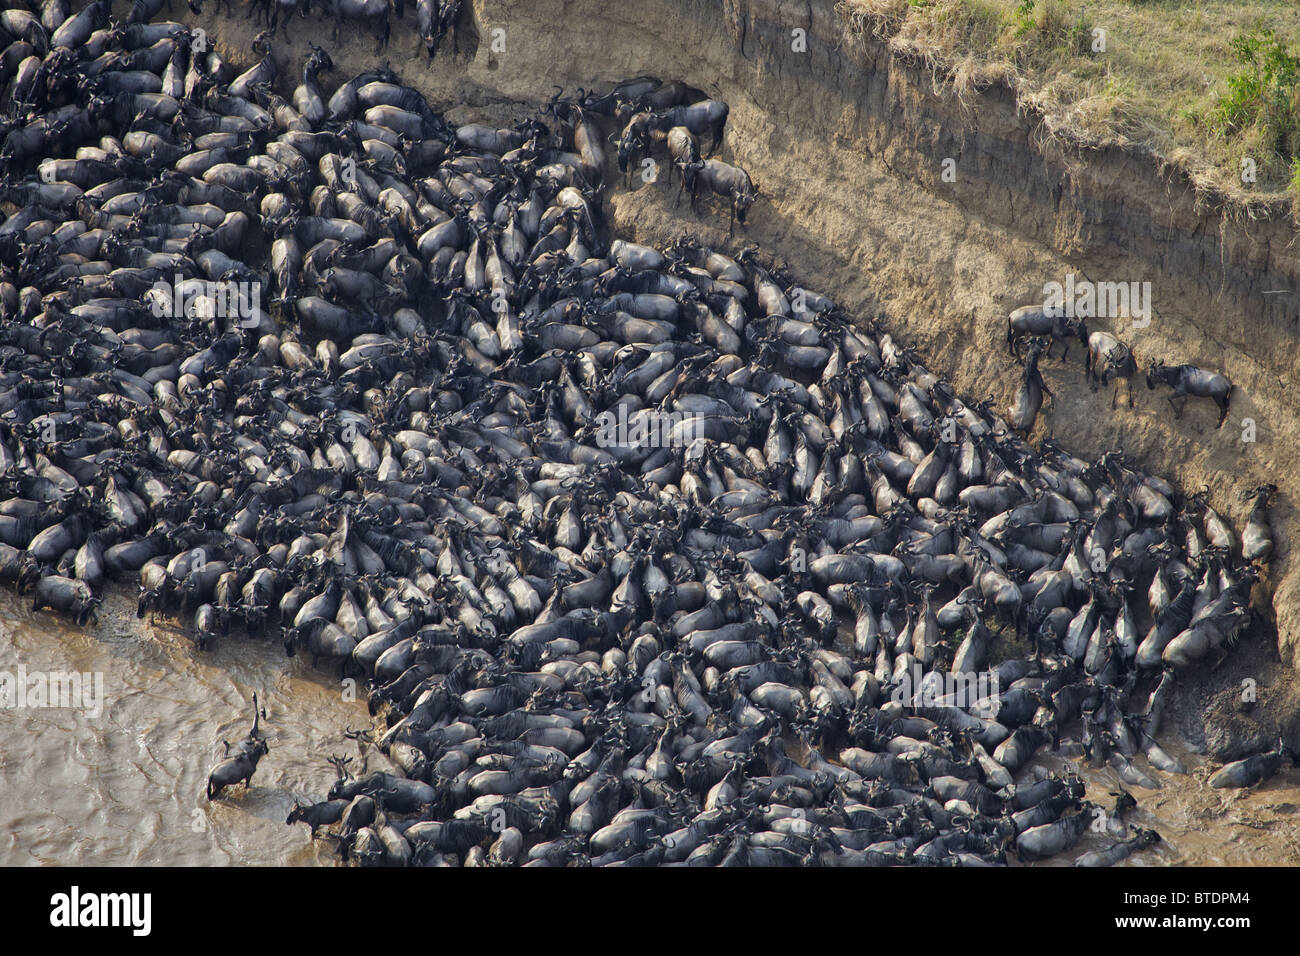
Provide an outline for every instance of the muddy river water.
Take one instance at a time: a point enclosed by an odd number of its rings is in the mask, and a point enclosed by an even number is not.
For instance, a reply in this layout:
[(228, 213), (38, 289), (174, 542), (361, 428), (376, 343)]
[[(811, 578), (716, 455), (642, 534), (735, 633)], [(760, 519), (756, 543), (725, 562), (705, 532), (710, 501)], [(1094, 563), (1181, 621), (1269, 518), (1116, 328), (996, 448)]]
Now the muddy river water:
[[(295, 797), (320, 799), (334, 773), (325, 762), (331, 753), (357, 755), (344, 731), (371, 723), (360, 691), (353, 701), (328, 672), (312, 670), (306, 658), (286, 659), (277, 641), (230, 636), (202, 654), (182, 632), (164, 624), (141, 625), (126, 594), (110, 594), (97, 624), (83, 630), (47, 612), (33, 613), (24, 598), (0, 589), (0, 672), (77, 672), (103, 675), (103, 697), (99, 716), (73, 708), (0, 709), (0, 865), (333, 865), (338, 861), (328, 841), (311, 842), (306, 828), (283, 823)], [(1300, 864), (1300, 770), (1290, 767), (1254, 791), (1213, 791), (1205, 782), (1210, 768), (1172, 740), (1166, 746), (1194, 770), (1187, 777), (1153, 773), (1165, 784), (1159, 791), (1132, 790), (1140, 805), (1128, 821), (1159, 831), (1164, 842), (1124, 865), (1200, 864), (1205, 865)], [(220, 755), (222, 738), (234, 742), (248, 733), (255, 690), (268, 711), (263, 728), (271, 746), (246, 794), (241, 785), (227, 798), (208, 804), (203, 793), (207, 772)], [(1110, 769), (1084, 771), (1091, 799), (1110, 808), (1118, 780)], [(1075, 850), (1048, 863), (1067, 866), (1080, 854), (1107, 844), (1111, 838), (1090, 832)], [(1041, 767), (1061, 768), (1065, 761), (1050, 755), (1036, 761)]]
[[(79, 672), (103, 675), (103, 698), (100, 716), (68, 708), (0, 709), (0, 865), (57, 864), (102, 865), (318, 865), (334, 864), (336, 857), (326, 840), (313, 845), (305, 826), (286, 827), (285, 818), (295, 797), (321, 799), (334, 773), (324, 760), (332, 753), (357, 753), (343, 731), (369, 725), (363, 691), (351, 702), (329, 674), (312, 671), (307, 659), (286, 659), (281, 645), (269, 639), (228, 638), (201, 655), (185, 635), (164, 625), (141, 627), (126, 596), (110, 595), (97, 625), (82, 630), (47, 612), (33, 613), (25, 600), (7, 589), (0, 592), (0, 672)], [(234, 742), (246, 735), (252, 720), (251, 697), (256, 690), (268, 713), (262, 728), (272, 748), (260, 764), (249, 792), (239, 786), (231, 799), (206, 802), (205, 776), (220, 755), (222, 738)]]

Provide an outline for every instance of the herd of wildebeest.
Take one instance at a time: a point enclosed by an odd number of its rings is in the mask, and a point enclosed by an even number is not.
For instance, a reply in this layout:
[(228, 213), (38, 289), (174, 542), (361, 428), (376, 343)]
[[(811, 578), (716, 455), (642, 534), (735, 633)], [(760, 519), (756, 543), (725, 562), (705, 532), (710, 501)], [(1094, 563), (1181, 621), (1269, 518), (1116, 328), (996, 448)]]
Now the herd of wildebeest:
[[(315, 47), (290, 98), (279, 95), (269, 33), (257, 38), (263, 61), (241, 75), (181, 22), (155, 21), (162, 0), (140, 0), (118, 21), (105, 0), (73, 13), (65, 0), (0, 13), (5, 99), (0, 277), (0, 575), (47, 606), (88, 621), (108, 580), (139, 579), (139, 613), (181, 617), (197, 644), (278, 638), (322, 670), (365, 681), (377, 727), (353, 733), (361, 758), (336, 755), (329, 794), (290, 813), (360, 864), (808, 865), (985, 864), (1045, 858), (1072, 847), (1089, 827), (1107, 836), (1080, 864), (1110, 865), (1160, 839), (1123, 819), (1135, 803), (1126, 790), (1103, 812), (1075, 773), (1038, 771), (1034, 756), (1050, 750), (1112, 770), (1124, 785), (1153, 788), (1184, 767), (1155, 741), (1178, 674), (1225, 657), (1250, 619), (1250, 591), (1272, 550), (1268, 486), (1257, 487), (1241, 539), (1203, 493), (1185, 494), (1113, 451), (1090, 463), (1028, 434), (1041, 401), (1038, 356), (1056, 338), (1086, 342), (1088, 376), (1133, 375), (1133, 357), (1116, 339), (1040, 307), (1013, 313), (1007, 335), (1027, 370), (1014, 422), (962, 397), (881, 327), (858, 322), (750, 247), (729, 256), (688, 233), (662, 250), (615, 238), (602, 211), (606, 174), (664, 160), (684, 188), (722, 193), (741, 226), (757, 191), (740, 168), (699, 156), (723, 143), (728, 107), (681, 83), (645, 78), (550, 98), (537, 117), (508, 128), (451, 124), (385, 66), (325, 88), (331, 57)], [(249, 780), (270, 749), (258, 715), (251, 732), (209, 776), (209, 799)], [(1214, 786), (1248, 786), (1273, 774), (1287, 752), (1280, 745), (1216, 773)], [(1178, 391), (1220, 395), (1179, 372)]]

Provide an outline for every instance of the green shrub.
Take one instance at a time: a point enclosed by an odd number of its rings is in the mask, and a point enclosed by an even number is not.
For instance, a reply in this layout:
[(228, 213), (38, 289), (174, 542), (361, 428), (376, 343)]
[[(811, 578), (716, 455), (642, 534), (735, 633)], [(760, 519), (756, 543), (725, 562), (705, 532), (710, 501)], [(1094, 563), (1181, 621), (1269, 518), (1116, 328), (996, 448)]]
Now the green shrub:
[(1211, 113), (1212, 124), (1218, 135), (1239, 136), (1254, 129), (1263, 145), (1288, 162), (1300, 153), (1300, 57), (1290, 52), (1270, 29), (1241, 35), (1230, 42), (1235, 60), (1244, 68), (1226, 78), (1227, 92), (1220, 96)]
[(1035, 16), (1034, 12), (1035, 0), (1022, 0), (1013, 13), (1013, 19), (1015, 26), (1015, 37), (1021, 37), (1035, 29)]
[(1091, 54), (1093, 23), (1082, 10), (1072, 13), (1063, 0), (1022, 0), (1012, 13), (1013, 32), (1016, 39), (1028, 39), (1031, 46), (1053, 52), (1062, 51), (1068, 54), (1087, 56)]

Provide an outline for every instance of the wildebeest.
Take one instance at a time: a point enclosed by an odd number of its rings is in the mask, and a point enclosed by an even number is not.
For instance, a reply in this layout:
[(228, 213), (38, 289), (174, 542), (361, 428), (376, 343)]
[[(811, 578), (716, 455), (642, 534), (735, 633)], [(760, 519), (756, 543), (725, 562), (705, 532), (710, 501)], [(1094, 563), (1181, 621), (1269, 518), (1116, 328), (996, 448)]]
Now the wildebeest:
[(666, 143), (671, 163), (669, 169), (669, 184), (671, 183), (672, 169), (677, 168), (680, 175), (679, 189), (677, 195), (678, 204), (683, 187), (693, 198), (695, 191), (695, 181), (701, 157), (697, 137), (685, 127), (679, 126), (671, 128), (666, 137)]
[(704, 100), (687, 106), (680, 106), (658, 112), (644, 110), (632, 116), (617, 139), (619, 169), (626, 173), (641, 155), (649, 150), (652, 141), (664, 139), (671, 130), (679, 126), (698, 136), (709, 131), (712, 141), (707, 155), (711, 156), (720, 144), (728, 115), (728, 104), (715, 100)]
[(1241, 493), (1242, 500), (1253, 498), (1254, 502), (1246, 527), (1242, 534), (1242, 556), (1247, 561), (1268, 561), (1274, 549), (1273, 533), (1268, 518), (1268, 507), (1271, 496), (1278, 490), (1275, 484), (1267, 483), (1252, 489)]
[(1212, 399), (1220, 409), (1220, 416), (1216, 428), (1221, 427), (1227, 417), (1233, 385), (1223, 374), (1205, 371), (1193, 365), (1166, 366), (1162, 361), (1152, 360), (1147, 373), (1147, 384), (1149, 389), (1154, 390), (1158, 382), (1171, 387), (1174, 393), (1168, 398), (1177, 418), (1181, 418), (1182, 408), (1174, 403), (1175, 398), (1188, 395)]
[(707, 99), (688, 105), (678, 106), (655, 114), (654, 129), (660, 133), (664, 133), (676, 126), (684, 126), (699, 137), (707, 131), (710, 135), (710, 146), (706, 156), (712, 156), (721, 143), (729, 112), (728, 104), (719, 100)]
[(309, 0), (258, 0), (261, 14), (265, 17), (270, 33), (274, 34), (276, 27), (281, 24), (280, 18), (283, 17), (282, 31), (285, 41), (289, 40), (288, 29), (289, 21), (296, 10), (300, 17), (305, 17)]
[[(1132, 378), (1137, 372), (1137, 364), (1130, 348), (1108, 333), (1097, 331), (1088, 336), (1085, 371), (1090, 387), (1095, 391), (1099, 383), (1103, 386), (1107, 385), (1112, 375), (1125, 380), (1128, 386), (1128, 397), (1130, 409), (1135, 406), (1132, 388)], [(1116, 407), (1119, 387), (1118, 383), (1112, 397), (1112, 409)]]
[[(418, 0), (416, 9), (418, 33), (426, 48), (429, 59), (433, 59), (448, 33), (454, 30), (459, 18), (463, 0)], [(453, 32), (453, 57), (457, 52), (457, 35)]]
[(589, 185), (599, 187), (603, 179), (605, 156), (600, 140), (601, 136), (594, 120), (584, 108), (572, 101), (560, 99), (560, 87), (546, 109), (561, 122), (581, 161), (583, 177)]
[(248, 99), (254, 87), (273, 84), (278, 73), (278, 66), (274, 58), (271, 46), (273, 30), (264, 30), (255, 37), (251, 43), (252, 50), (263, 55), (263, 59), (250, 69), (231, 82), (228, 88), (230, 95)]
[(1294, 762), (1294, 756), (1279, 739), (1275, 749), (1247, 757), (1227, 764), (1209, 778), (1210, 786), (1218, 789), (1229, 788), (1244, 788), (1252, 786), (1271, 777), (1280, 769), (1285, 756), (1290, 756)]
[(390, 8), (388, 0), (323, 0), (322, 5), (335, 16), (334, 41), (338, 41), (345, 18), (364, 20), (377, 30), (376, 54), (388, 43), (391, 35)]
[(304, 64), (301, 84), (294, 90), (293, 103), (296, 110), (311, 123), (319, 125), (324, 122), (327, 115), (326, 101), (318, 85), (319, 76), (334, 69), (333, 63), (327, 52), (310, 43), (311, 53)]
[(269, 746), (260, 732), (260, 720), (265, 714), (264, 709), (259, 708), (257, 695), (253, 694), (253, 704), (255, 717), (252, 728), (246, 738), (240, 742), (233, 757), (229, 756), (230, 744), (223, 740), (227, 758), (213, 768), (209, 775), (207, 785), (207, 799), (211, 800), (220, 795), (225, 788), (241, 781), (248, 786), (262, 756), (269, 752)]
[[(743, 227), (749, 210), (760, 190), (743, 169), (717, 160), (706, 159), (697, 162), (688, 167), (692, 175), (691, 190), (691, 209), (695, 209), (699, 188), (701, 184), (717, 194), (730, 199), (729, 235), (733, 230), (737, 220)], [(684, 170), (684, 178), (688, 173)]]
[[(86, 622), (94, 617), (99, 601), (93, 594), (90, 587), (85, 581), (59, 575), (46, 575), (38, 579), (34, 590), (33, 611), (47, 606), (71, 615), (75, 618), (78, 624), (84, 626)], [(29, 580), (32, 575), (29, 571), (27, 576)]]
[(1018, 354), (1020, 345), (1025, 338), (1036, 336), (1051, 336), (1045, 355), (1050, 358), (1051, 347), (1059, 340), (1065, 344), (1061, 357), (1063, 361), (1068, 354), (1070, 339), (1076, 338), (1087, 348), (1090, 336), (1084, 318), (1068, 316), (1063, 307), (1028, 305), (1016, 309), (1008, 315), (1006, 338), (1008, 350), (1014, 354)]
[(630, 119), (619, 136), (615, 138), (617, 163), (620, 171), (626, 175), (644, 153), (648, 152), (654, 131), (654, 114), (647, 112), (637, 114)]
[(350, 804), (350, 800), (334, 799), (306, 805), (296, 800), (286, 819), (286, 823), (304, 822), (309, 825), (312, 838), (315, 838), (318, 828), (338, 823), (342, 818), (344, 812)]
[(1038, 367), (1039, 358), (1046, 350), (1042, 339), (1034, 339), (1026, 357), (1016, 404), (1013, 410), (1011, 424), (1014, 429), (1026, 434), (1031, 431), (1042, 404), (1044, 395), (1054, 398), (1053, 393), (1047, 387)]

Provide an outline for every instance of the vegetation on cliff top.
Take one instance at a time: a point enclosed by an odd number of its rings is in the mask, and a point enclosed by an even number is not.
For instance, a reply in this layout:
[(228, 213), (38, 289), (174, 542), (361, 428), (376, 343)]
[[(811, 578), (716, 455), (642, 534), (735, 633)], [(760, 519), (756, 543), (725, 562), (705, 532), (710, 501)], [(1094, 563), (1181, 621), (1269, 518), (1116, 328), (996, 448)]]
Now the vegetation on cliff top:
[(1199, 186), (1215, 188), (1245, 202), (1290, 194), (1294, 209), (1300, 214), (1300, 12), (1294, 0), (840, 0), (839, 8), (853, 30), (886, 40), (894, 51), (918, 57), (949, 76), (960, 96), (993, 82), (1010, 82), (1024, 106), (1041, 114), (1048, 133), (1086, 142), (1139, 144), (1186, 169)]

